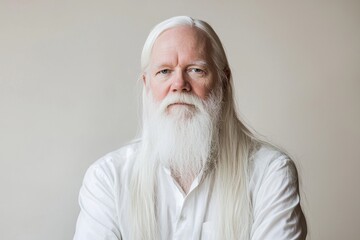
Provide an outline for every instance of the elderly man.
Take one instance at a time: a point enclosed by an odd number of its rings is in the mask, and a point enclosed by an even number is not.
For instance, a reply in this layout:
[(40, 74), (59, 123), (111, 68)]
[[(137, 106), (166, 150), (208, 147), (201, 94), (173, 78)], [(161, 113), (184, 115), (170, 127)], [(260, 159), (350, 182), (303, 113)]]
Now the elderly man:
[(86, 173), (79, 197), (81, 210), (77, 223), (74, 240), (165, 239), (232, 239), (273, 240), (306, 239), (306, 223), (301, 209), (296, 167), (289, 157), (270, 145), (259, 140), (247, 129), (237, 116), (233, 98), (231, 73), (223, 47), (216, 33), (206, 22), (188, 17), (174, 17), (157, 25), (148, 36), (142, 52), (143, 108), (143, 130), (140, 140), (135, 141), (107, 155), (93, 164)]

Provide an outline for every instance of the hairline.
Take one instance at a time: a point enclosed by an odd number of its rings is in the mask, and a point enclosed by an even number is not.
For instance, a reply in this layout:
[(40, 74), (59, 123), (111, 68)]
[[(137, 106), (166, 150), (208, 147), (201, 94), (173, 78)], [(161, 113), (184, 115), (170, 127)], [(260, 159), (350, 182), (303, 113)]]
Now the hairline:
[[(214, 63), (213, 55), (214, 47), (213, 48), (211, 39), (206, 31), (199, 27), (195, 22), (196, 20), (192, 19), (194, 22), (193, 24), (181, 23), (178, 24), (168, 28), (166, 28), (159, 33), (153, 40), (151, 45), (151, 49), (147, 49), (149, 50), (148, 59), (146, 67), (142, 69), (142, 73), (144, 74), (148, 72), (149, 71), (150, 61), (153, 49), (159, 37), (169, 30), (184, 27), (186, 27), (194, 29), (202, 35), (203, 35), (206, 40), (206, 50), (210, 51), (209, 58), (212, 62), (202, 60), (194, 62), (198, 62), (202, 61), (206, 63), (205, 64), (201, 64), (208, 67), (212, 65), (216, 65)], [(217, 70), (216, 67), (215, 70)]]

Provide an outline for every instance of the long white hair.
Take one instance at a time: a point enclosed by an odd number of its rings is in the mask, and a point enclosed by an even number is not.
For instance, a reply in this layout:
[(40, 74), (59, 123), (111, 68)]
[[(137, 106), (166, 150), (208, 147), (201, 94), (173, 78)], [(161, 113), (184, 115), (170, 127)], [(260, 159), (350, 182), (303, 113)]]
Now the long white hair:
[[(179, 26), (190, 26), (201, 30), (207, 36), (211, 46), (211, 56), (214, 63), (222, 91), (222, 107), (218, 126), (219, 130), (217, 142), (219, 146), (213, 171), (215, 176), (214, 195), (218, 200), (219, 216), (216, 220), (218, 228), (216, 233), (217, 239), (249, 239), (252, 221), (252, 209), (248, 187), (249, 179), (248, 164), (252, 153), (257, 146), (259, 142), (238, 118), (236, 113), (232, 90), (232, 78), (226, 55), (220, 40), (210, 25), (203, 21), (184, 16), (170, 18), (157, 25), (150, 33), (144, 45), (141, 58), (141, 64), (143, 75), (147, 71), (153, 46), (160, 34), (169, 29)], [(131, 212), (132, 239), (159, 239), (160, 231), (156, 217), (156, 176), (159, 164), (149, 160), (148, 154), (151, 150), (150, 142), (142, 141), (137, 159), (134, 165), (130, 182), (130, 188), (132, 205)], [(143, 139), (147, 138), (146, 126), (143, 128)], [(146, 101), (146, 93), (144, 88), (143, 93), (143, 101)], [(144, 107), (147, 104), (143, 102)]]

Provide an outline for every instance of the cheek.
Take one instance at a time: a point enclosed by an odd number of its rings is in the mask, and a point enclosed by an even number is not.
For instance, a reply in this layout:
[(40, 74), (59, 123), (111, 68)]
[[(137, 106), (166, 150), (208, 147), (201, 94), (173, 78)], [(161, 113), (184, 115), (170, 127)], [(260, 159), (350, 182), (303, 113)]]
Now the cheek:
[(153, 96), (156, 102), (157, 101), (162, 101), (166, 96), (166, 87), (160, 84), (157, 84), (151, 81), (150, 82), (150, 91), (151, 91)]
[(194, 86), (193, 89), (194, 93), (200, 98), (203, 100), (207, 100), (206, 99), (210, 93), (211, 92), (209, 88), (209, 87), (203, 85), (201, 86)]
[(209, 96), (211, 92), (214, 88), (216, 84), (215, 83), (215, 79), (211, 78), (204, 83), (193, 84), (192, 87), (193, 92), (200, 98), (203, 100), (206, 100), (208, 96)]

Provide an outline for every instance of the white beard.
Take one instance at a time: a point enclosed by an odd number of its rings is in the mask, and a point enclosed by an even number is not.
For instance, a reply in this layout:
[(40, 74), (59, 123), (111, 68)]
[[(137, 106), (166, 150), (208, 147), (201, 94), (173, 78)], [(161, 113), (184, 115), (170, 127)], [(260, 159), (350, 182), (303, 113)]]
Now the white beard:
[[(196, 96), (187, 93), (175, 94), (171, 94), (160, 103), (156, 103), (150, 91), (148, 95), (144, 94), (144, 137), (143, 141), (147, 141), (151, 153), (145, 155), (147, 155), (171, 170), (174, 175), (182, 179), (193, 179), (203, 169), (207, 162), (211, 161), (216, 153), (218, 144), (217, 140), (219, 115), (221, 110), (222, 93), (222, 89), (218, 88), (211, 93), (207, 100), (201, 100)], [(180, 102), (190, 104), (194, 106), (179, 105), (173, 106), (169, 109), (169, 105)]]

